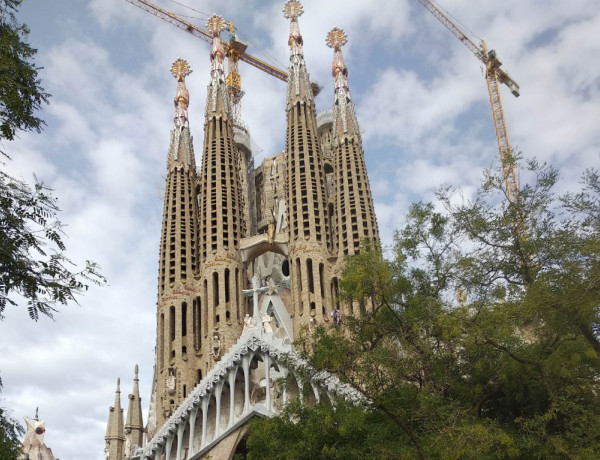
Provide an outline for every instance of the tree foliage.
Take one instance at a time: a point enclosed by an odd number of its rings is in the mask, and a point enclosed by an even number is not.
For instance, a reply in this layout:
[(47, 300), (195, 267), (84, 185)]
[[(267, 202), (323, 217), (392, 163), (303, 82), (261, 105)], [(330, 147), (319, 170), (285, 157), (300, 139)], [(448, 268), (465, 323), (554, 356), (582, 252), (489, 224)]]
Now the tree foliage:
[(41, 86), (41, 81), (38, 75), (39, 68), (34, 65), (33, 58), (37, 51), (24, 40), (29, 33), (29, 29), (26, 25), (18, 23), (15, 14), (23, 0), (1, 0), (0, 5), (0, 139), (13, 140), (17, 131), (32, 130), (40, 131), (44, 123), (36, 114), (41, 105), (47, 102), (49, 96)]
[(55, 199), (48, 188), (38, 181), (33, 188), (28, 185), (11, 177), (0, 171), (0, 320), (8, 303), (16, 306), (15, 295), (24, 297), (27, 301), (30, 319), (38, 320), (40, 314), (52, 317), (57, 304), (65, 304), (69, 301), (76, 301), (76, 295), (86, 291), (90, 283), (101, 284), (104, 279), (93, 262), (87, 261), (84, 269), (79, 271), (71, 271), (74, 266), (65, 253), (66, 248), (63, 239), (62, 225), (57, 216), (59, 210)]
[[(600, 454), (600, 340), (599, 333), (600, 279), (600, 181), (597, 172), (585, 172), (580, 192), (557, 197), (553, 191), (558, 178), (557, 170), (530, 160), (526, 173), (534, 179), (521, 188), (520, 200), (507, 201), (501, 171), (487, 172), (475, 199), (467, 201), (451, 189), (439, 190), (439, 204), (417, 203), (411, 207), (404, 227), (397, 232), (391, 258), (385, 260), (376, 246), (364, 245), (360, 254), (348, 258), (341, 285), (346, 305), (366, 310), (360, 318), (344, 317), (344, 328), (320, 328), (311, 339), (309, 360), (316, 370), (325, 369), (361, 390), (370, 403), (369, 416), (376, 414), (398, 435), (386, 440), (368, 432), (355, 434), (358, 445), (355, 458), (374, 458), (361, 445), (373, 452), (373, 439), (382, 449), (403, 450), (408, 458), (598, 458)], [(298, 434), (311, 427), (312, 417), (341, 417), (340, 426), (352, 416), (325, 408), (291, 408), (279, 418), (255, 422), (248, 443), (252, 458), (288, 458), (280, 452), (301, 447), (303, 439), (292, 435), (287, 442), (268, 438), (270, 429), (276, 434), (283, 424)], [(318, 437), (322, 449), (336, 449), (335, 438), (324, 430), (309, 436)], [(313, 458), (346, 458), (324, 455)]]

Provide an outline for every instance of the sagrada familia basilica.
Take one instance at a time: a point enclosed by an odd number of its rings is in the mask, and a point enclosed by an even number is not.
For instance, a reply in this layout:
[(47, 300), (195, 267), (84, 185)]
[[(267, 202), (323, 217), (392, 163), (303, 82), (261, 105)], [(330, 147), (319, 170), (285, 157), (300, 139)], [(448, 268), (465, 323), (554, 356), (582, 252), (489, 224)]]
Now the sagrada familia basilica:
[[(334, 397), (357, 398), (359, 393), (323, 372), (308, 381), (298, 378), (297, 370), (306, 364), (292, 346), (301, 329), (311, 330), (319, 325), (338, 324), (348, 315), (361, 315), (360, 308), (338, 302), (338, 286), (346, 255), (357, 253), (364, 239), (378, 241), (378, 231), (359, 130), (341, 49), (347, 38), (341, 29), (334, 28), (326, 38), (333, 51), (334, 100), (332, 109), (317, 116), (313, 91), (306, 66), (298, 20), (303, 11), (297, 0), (289, 0), (282, 9), (290, 24), (290, 56), (286, 110), (287, 125), (285, 150), (254, 167), (249, 134), (234, 123), (224, 68), (225, 45), (219, 37), (225, 21), (214, 14), (206, 26), (212, 34), (211, 66), (205, 114), (201, 166), (197, 167), (188, 117), (189, 95), (184, 81), (190, 70), (186, 61), (178, 59), (170, 69), (177, 81), (174, 126), (170, 136), (158, 273), (157, 332), (155, 367), (147, 421), (143, 423), (137, 365), (125, 419), (118, 384), (114, 404), (110, 409), (106, 437), (105, 459), (159, 460), (228, 459), (245, 452), (247, 422), (254, 416), (271, 416), (292, 398), (302, 398), (307, 403), (325, 403)], [(286, 386), (277, 385), (285, 377)]]

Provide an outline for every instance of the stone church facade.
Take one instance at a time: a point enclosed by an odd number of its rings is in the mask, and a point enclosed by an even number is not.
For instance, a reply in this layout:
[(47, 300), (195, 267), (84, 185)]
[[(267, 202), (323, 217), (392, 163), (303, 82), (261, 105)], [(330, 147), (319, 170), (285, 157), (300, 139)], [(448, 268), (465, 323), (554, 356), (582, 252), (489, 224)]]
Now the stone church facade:
[[(187, 112), (189, 97), (184, 78), (191, 72), (186, 62), (178, 59), (170, 70), (177, 80), (174, 123), (167, 159), (167, 172), (159, 255), (156, 358), (148, 421), (144, 426), (136, 374), (124, 424), (119, 385), (108, 419), (105, 455), (107, 459), (188, 460), (206, 458), (228, 459), (245, 450), (245, 423), (254, 416), (268, 416), (277, 412), (290, 398), (301, 397), (310, 402), (329, 403), (336, 396), (358, 398), (357, 393), (330, 375), (319, 374), (307, 384), (297, 377), (297, 370), (306, 365), (292, 347), (301, 329), (339, 322), (340, 317), (360, 314), (360, 308), (338, 303), (338, 284), (346, 255), (358, 253), (361, 241), (380, 239), (365, 164), (360, 133), (349, 89), (341, 47), (347, 41), (343, 31), (334, 27), (326, 39), (333, 52), (334, 97), (332, 110), (317, 116), (313, 91), (306, 68), (298, 20), (303, 8), (296, 0), (289, 0), (284, 7), (284, 15), (290, 22), (290, 59), (286, 109), (287, 128), (285, 150), (254, 167), (248, 132), (234, 124), (224, 69), (225, 47), (219, 36), (224, 20), (214, 14), (206, 26), (213, 36), (210, 80), (205, 111), (201, 166), (197, 167)], [(275, 383), (283, 377), (289, 383), (283, 388)]]

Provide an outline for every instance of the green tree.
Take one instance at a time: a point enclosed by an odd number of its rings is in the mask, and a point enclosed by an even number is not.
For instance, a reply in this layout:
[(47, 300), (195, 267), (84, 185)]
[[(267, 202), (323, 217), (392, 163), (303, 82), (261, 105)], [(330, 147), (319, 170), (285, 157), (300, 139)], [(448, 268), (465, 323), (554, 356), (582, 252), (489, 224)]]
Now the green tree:
[(44, 123), (36, 114), (41, 105), (47, 102), (49, 96), (41, 86), (41, 81), (38, 76), (39, 68), (32, 62), (37, 50), (33, 48), (24, 40), (29, 33), (29, 28), (25, 25), (18, 22), (15, 15), (23, 0), (1, 0), (0, 5), (0, 140), (13, 140), (17, 132), (32, 130), (40, 131)]
[[(40, 314), (52, 317), (57, 305), (76, 300), (76, 296), (86, 290), (90, 283), (102, 284), (106, 280), (99, 274), (97, 265), (88, 261), (82, 270), (76, 271), (66, 255), (61, 223), (58, 219), (58, 205), (49, 188), (37, 180), (33, 187), (0, 171), (0, 321), (7, 305), (16, 305), (19, 297), (26, 298), (30, 318), (38, 320)], [(18, 23), (15, 13), (23, 0), (0, 0), (0, 140), (12, 141), (18, 131), (41, 130), (43, 122), (36, 114), (42, 104), (47, 102), (48, 96), (43, 90), (33, 58), (36, 52), (25, 40), (29, 30), (26, 25)]]
[[(580, 192), (558, 197), (552, 192), (559, 176), (556, 170), (531, 160), (524, 175), (534, 178), (521, 188), (520, 201), (512, 203), (506, 199), (501, 171), (487, 172), (475, 199), (466, 202), (451, 188), (439, 191), (439, 205), (420, 203), (411, 206), (405, 226), (397, 232), (391, 256), (385, 260), (376, 246), (364, 245), (360, 254), (348, 258), (341, 285), (344, 302), (366, 311), (358, 320), (346, 315), (343, 328), (321, 328), (309, 339), (312, 354), (307, 357), (315, 370), (326, 369), (363, 392), (371, 410), (398, 435), (381, 441), (380, 449), (402, 450), (408, 458), (597, 458), (600, 454), (599, 312), (600, 300), (600, 183), (597, 172), (586, 171)], [(285, 458), (285, 449), (301, 449), (302, 437), (291, 436), (289, 441), (269, 440), (268, 431), (277, 432), (284, 420), (279, 418), (254, 422), (248, 442), (250, 458)], [(314, 415), (336, 417), (328, 408), (292, 408), (282, 417), (297, 421), (295, 431), (305, 431)], [(367, 431), (357, 434), (356, 458), (377, 458), (377, 448), (367, 441), (380, 442)], [(336, 452), (334, 438), (322, 431), (315, 434), (323, 452)], [(314, 458), (345, 458), (323, 454)]]

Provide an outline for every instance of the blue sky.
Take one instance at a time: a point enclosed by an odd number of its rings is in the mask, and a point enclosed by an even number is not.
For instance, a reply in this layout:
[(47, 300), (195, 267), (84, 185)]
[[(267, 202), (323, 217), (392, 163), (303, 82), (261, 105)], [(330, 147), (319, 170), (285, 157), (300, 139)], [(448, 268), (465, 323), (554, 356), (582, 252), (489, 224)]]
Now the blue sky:
[[(6, 147), (13, 157), (5, 169), (31, 182), (34, 173), (56, 191), (66, 226), (68, 252), (76, 263), (90, 258), (101, 264), (110, 286), (90, 289), (77, 306), (64, 307), (53, 322), (44, 318), (34, 325), (19, 308), (8, 309), (0, 328), (0, 370), (4, 385), (0, 405), (14, 409), (13, 417), (33, 416), (36, 406), (47, 423), (46, 442), (60, 458), (71, 460), (101, 459), (109, 405), (113, 404), (117, 376), (122, 380), (122, 405), (132, 385), (134, 364), (139, 364), (144, 411), (149, 400), (155, 338), (156, 282), (163, 185), (176, 82), (168, 71), (176, 57), (186, 58), (194, 71), (187, 81), (191, 98), (189, 114), (198, 164), (200, 160), (204, 106), (209, 72), (209, 46), (204, 42), (120, 0), (25, 0), (19, 17), (32, 28), (29, 42), (39, 50), (37, 60), (46, 89), (53, 97), (41, 114), (48, 124), (42, 135), (25, 133)], [(347, 32), (348, 42), (344, 49), (351, 91), (363, 133), (363, 145), (382, 238), (388, 244), (411, 202), (432, 199), (436, 189), (445, 184), (461, 187), (467, 198), (478, 185), (483, 168), (497, 166), (498, 154), (485, 82), (479, 61), (416, 0), (377, 2), (359, 0), (304, 1), (300, 25), (310, 77), (324, 87), (317, 100), (318, 111), (326, 110), (333, 101), (332, 51), (324, 45), (326, 33), (336, 25)], [(496, 50), (507, 72), (521, 85), (521, 97), (517, 99), (502, 87), (503, 102), (512, 145), (561, 169), (560, 191), (576, 190), (578, 177), (586, 167), (600, 167), (600, 11), (596, 0), (510, 0), (498, 1), (438, 0), (442, 6)], [(178, 0), (200, 12), (168, 0), (155, 0), (158, 4), (204, 27), (207, 14), (218, 13), (235, 23), (251, 54), (285, 68), (288, 61), (288, 24), (281, 12), (284, 1)], [(284, 148), (285, 118), (285, 83), (240, 63), (244, 92), (242, 114), (262, 157), (275, 154)]]

